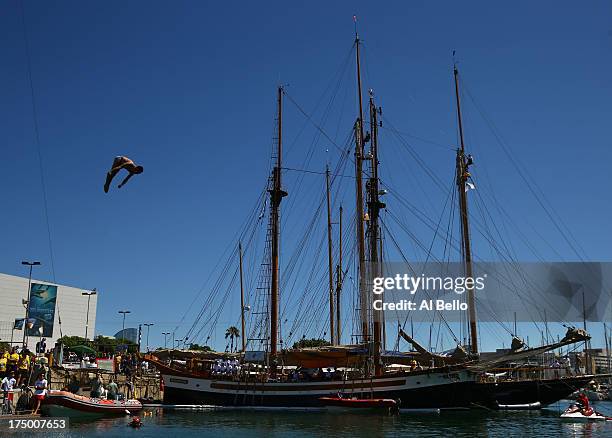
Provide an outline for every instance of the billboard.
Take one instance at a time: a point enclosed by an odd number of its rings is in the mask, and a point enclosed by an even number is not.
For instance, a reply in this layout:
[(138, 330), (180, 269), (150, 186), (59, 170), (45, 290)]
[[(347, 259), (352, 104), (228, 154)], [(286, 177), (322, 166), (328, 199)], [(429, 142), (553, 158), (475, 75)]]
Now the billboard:
[(41, 336), (39, 329), (42, 325), (43, 330), (42, 337), (53, 337), (53, 329), (57, 296), (57, 286), (44, 284), (32, 283), (30, 291), (30, 301), (28, 305), (28, 312), (29, 318), (33, 324), (30, 327), (30, 324), (27, 325), (27, 336)]

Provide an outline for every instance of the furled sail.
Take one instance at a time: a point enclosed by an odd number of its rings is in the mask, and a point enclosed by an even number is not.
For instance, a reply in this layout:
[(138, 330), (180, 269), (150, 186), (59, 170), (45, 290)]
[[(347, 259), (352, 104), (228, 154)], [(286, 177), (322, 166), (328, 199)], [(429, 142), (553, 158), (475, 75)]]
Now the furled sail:
[(433, 359), (434, 366), (438, 367), (440, 366), (451, 365), (468, 362), (472, 359), (466, 350), (462, 347), (458, 345), (454, 352), (449, 356), (432, 353), (422, 346), (400, 328), (399, 331), (399, 335), (414, 347), (419, 354), (419, 358), (410, 357), (423, 364), (429, 364)]
[(569, 327), (564, 338), (558, 342), (535, 348), (525, 349), (520, 348), (509, 352), (505, 352), (486, 360), (469, 366), (469, 369), (481, 371), (492, 368), (501, 363), (520, 360), (539, 355), (549, 351), (557, 349), (564, 346), (586, 341), (591, 338), (584, 330), (573, 327)]

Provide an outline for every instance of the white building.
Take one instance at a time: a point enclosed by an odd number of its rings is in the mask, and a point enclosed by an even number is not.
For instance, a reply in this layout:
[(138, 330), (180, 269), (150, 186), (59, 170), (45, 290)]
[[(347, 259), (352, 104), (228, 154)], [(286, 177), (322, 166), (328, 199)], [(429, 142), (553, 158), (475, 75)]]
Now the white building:
[[(41, 337), (46, 337), (47, 350), (52, 348), (57, 339), (62, 336), (78, 336), (85, 337), (88, 301), (88, 296), (81, 295), (88, 290), (32, 279), (32, 287), (30, 297), (30, 320), (33, 326), (28, 332), (28, 347), (32, 352)], [(0, 341), (9, 342), (13, 341), (13, 345), (21, 345), (25, 331), (18, 329), (14, 329), (15, 320), (25, 318), (25, 309), (24, 302), (28, 300), (28, 278), (4, 274), (0, 274)], [(91, 295), (89, 305), (89, 318), (87, 332), (88, 338), (93, 338), (95, 331), (97, 300), (97, 295)], [(40, 334), (39, 328), (43, 328), (43, 335)], [(59, 322), (61, 316), (61, 330)]]

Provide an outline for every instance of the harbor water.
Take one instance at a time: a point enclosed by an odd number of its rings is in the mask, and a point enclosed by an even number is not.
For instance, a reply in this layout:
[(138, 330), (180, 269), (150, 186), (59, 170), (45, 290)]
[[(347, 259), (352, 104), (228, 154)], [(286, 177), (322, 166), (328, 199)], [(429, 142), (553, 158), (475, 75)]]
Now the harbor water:
[[(561, 420), (558, 415), (570, 402), (563, 402), (538, 411), (515, 411), (499, 412), (480, 410), (433, 413), (403, 413), (398, 416), (368, 415), (362, 414), (312, 411), (306, 412), (237, 410), (231, 409), (188, 411), (153, 409), (141, 414), (144, 425), (138, 430), (127, 427), (128, 417), (112, 418), (93, 420), (71, 420), (69, 431), (44, 436), (85, 437), (213, 437), (218, 438), (241, 437), (392, 437), (404, 436), (417, 437), (531, 437), (612, 437), (612, 421), (605, 422), (575, 423)], [(596, 410), (608, 415), (612, 415), (612, 402), (599, 402), (593, 405)]]

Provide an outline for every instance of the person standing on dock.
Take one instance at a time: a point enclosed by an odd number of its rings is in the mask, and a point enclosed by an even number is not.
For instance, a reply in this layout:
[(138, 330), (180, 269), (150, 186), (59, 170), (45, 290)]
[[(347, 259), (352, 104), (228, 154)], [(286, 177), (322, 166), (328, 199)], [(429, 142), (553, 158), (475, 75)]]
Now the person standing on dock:
[(13, 393), (12, 391), (16, 383), (14, 376), (13, 371), (9, 371), (6, 377), (5, 376), (0, 385), (0, 389), (2, 389), (4, 398), (4, 413), (12, 413), (12, 409)]
[(582, 369), (582, 358), (577, 354), (576, 353), (575, 360), (575, 375), (579, 375), (583, 374)]
[(571, 361), (568, 355), (563, 358), (563, 364), (566, 372), (566, 376), (572, 376)]
[(127, 381), (126, 385), (127, 389), (126, 394), (126, 399), (128, 400), (133, 398), (134, 394), (134, 384), (132, 379), (131, 379)]
[(37, 342), (36, 345), (36, 353), (43, 353), (43, 355), (46, 351), (46, 338), (42, 338), (41, 341)]
[(49, 370), (49, 367), (47, 366), (48, 362), (47, 358), (43, 356), (44, 357), (39, 357), (35, 359), (34, 366), (33, 364), (31, 375), (34, 376), (39, 376), (41, 373), (48, 377)]
[(40, 373), (35, 383), (35, 391), (34, 396), (35, 394), (36, 405), (32, 415), (37, 415), (40, 405), (42, 401), (46, 396), (48, 383), (46, 379), (44, 373)]
[(560, 378), (560, 372), (561, 364), (560, 362), (556, 357), (554, 361), (552, 364), (552, 368), (554, 371), (554, 375), (556, 379)]
[(8, 360), (9, 355), (5, 352), (4, 351), (0, 353), (0, 378), (4, 378), (7, 374), (7, 370)]
[(18, 362), (20, 357), (18, 353), (17, 352), (17, 347), (13, 347), (12, 351), (9, 355), (9, 357), (7, 363), (7, 370), (12, 372), (15, 377), (17, 374), (18, 367)]
[(30, 356), (28, 348), (24, 348), (20, 356), (18, 363), (18, 374), (17, 387), (23, 384), (28, 385), (28, 377), (31, 360), (30, 362)]
[(121, 373), (121, 357), (120, 355), (116, 355), (114, 358), (114, 370), (115, 378), (118, 376), (116, 375)]

